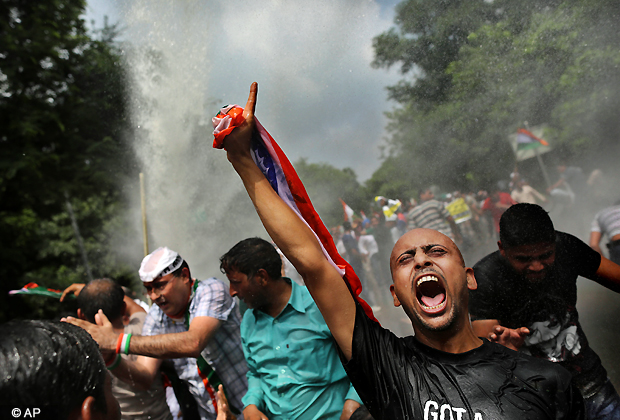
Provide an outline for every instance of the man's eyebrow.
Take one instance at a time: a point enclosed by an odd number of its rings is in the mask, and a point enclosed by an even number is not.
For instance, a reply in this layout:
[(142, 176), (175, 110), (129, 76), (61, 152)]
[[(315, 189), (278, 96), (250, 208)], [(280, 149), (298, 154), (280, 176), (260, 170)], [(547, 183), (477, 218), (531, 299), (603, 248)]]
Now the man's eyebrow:
[(426, 253), (427, 253), (433, 248), (437, 246), (439, 246), (445, 249), (447, 249), (448, 248), (444, 245), (440, 244), (429, 244), (419, 247)]

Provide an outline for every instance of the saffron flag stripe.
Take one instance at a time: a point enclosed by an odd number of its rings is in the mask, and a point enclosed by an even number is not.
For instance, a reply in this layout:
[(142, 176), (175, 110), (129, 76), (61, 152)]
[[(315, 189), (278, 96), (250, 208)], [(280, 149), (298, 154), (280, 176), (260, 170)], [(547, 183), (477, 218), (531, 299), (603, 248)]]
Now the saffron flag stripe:
[(549, 146), (549, 143), (542, 139), (536, 136), (529, 131), (521, 128), (517, 130), (517, 143), (521, 145), (526, 145), (524, 144), (532, 143), (536, 144), (537, 141), (540, 145)]
[[(257, 136), (255, 136), (252, 143), (251, 154), (255, 163), (261, 170), (275, 191), (283, 200), (313, 232), (319, 243), (325, 256), (330, 263), (340, 274), (347, 283), (352, 291), (355, 298), (369, 317), (377, 322), (370, 307), (359, 295), (362, 290), (361, 282), (351, 267), (337, 251), (331, 235), (316, 212), (299, 177), (287, 157), (272, 137), (255, 118)], [(236, 105), (230, 105), (221, 109), (217, 116), (213, 118), (214, 134), (213, 148), (223, 148), (224, 138), (237, 126), (244, 122), (243, 109)]]

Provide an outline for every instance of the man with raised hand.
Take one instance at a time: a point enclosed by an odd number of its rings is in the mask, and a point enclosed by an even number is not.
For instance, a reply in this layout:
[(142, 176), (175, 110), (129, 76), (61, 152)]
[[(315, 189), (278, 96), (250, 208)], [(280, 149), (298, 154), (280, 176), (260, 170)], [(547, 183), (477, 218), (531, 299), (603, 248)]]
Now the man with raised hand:
[(241, 318), (235, 301), (229, 294), (228, 287), (220, 280), (213, 278), (200, 281), (192, 278), (187, 262), (175, 251), (162, 246), (143, 259), (139, 273), (150, 299), (155, 303), (149, 311), (143, 327), (142, 336), (133, 336), (115, 333), (110, 323), (101, 310), (95, 317), (98, 325), (68, 317), (68, 321), (87, 330), (104, 350), (127, 354), (136, 354), (150, 357), (141, 359), (146, 363), (132, 363), (121, 359), (115, 373), (118, 377), (134, 377), (147, 385), (158, 372), (162, 359), (171, 359), (180, 379), (185, 381), (196, 400), (201, 418), (212, 420), (216, 418), (216, 394), (219, 383), (223, 384), (232, 411), (237, 413), (241, 406), (241, 399), (247, 390), (246, 365), (241, 344), (239, 328)]
[(258, 85), (253, 84), (243, 114), (244, 120), (227, 133), (224, 143), (228, 158), (240, 177), (268, 233), (302, 276), (338, 345), (345, 369), (362, 400), (376, 419), (452, 418), (478, 420), (492, 418), (515, 419), (581, 418), (582, 399), (571, 386), (568, 372), (550, 363), (534, 359), (480, 339), (473, 333), (468, 314), (468, 290), (477, 288), (472, 268), (466, 268), (459, 250), (449, 238), (435, 230), (419, 229), (408, 232), (396, 244), (389, 259), (394, 283), (391, 288), (395, 306), (402, 306), (412, 323), (416, 337), (399, 338), (369, 318), (353, 297), (337, 268), (327, 260), (314, 233), (277, 194), (252, 159), (250, 147), (255, 126), (254, 112)]

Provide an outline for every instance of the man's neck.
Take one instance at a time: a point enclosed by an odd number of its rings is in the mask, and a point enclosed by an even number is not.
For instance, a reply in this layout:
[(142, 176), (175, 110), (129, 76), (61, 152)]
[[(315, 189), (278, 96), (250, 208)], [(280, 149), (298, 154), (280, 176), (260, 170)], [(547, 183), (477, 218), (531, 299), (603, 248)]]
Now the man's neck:
[(124, 333), (123, 317), (121, 315), (120, 317), (113, 321), (111, 321), (111, 322), (114, 332), (119, 334)]
[[(421, 332), (419, 328), (415, 328), (416, 335), (416, 339), (427, 346), (447, 353), (451, 353), (455, 354), (464, 353), (477, 348), (483, 344), (482, 340), (476, 336), (470, 323), (468, 322), (466, 328), (452, 328), (448, 331), (442, 331), (438, 332), (425, 330)], [(452, 331), (458, 331), (456, 334)]]
[(292, 284), (282, 278), (278, 279), (280, 280), (272, 281), (269, 288), (269, 292), (273, 299), (265, 306), (260, 310), (274, 318), (280, 314), (289, 302), (292, 292)]

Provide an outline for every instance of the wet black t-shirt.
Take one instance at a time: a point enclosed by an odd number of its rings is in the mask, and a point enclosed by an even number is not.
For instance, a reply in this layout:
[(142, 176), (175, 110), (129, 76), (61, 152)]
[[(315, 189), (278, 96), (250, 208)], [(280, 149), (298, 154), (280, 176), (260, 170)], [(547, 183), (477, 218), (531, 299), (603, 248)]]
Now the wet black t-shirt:
[(421, 344), (413, 337), (400, 338), (368, 318), (358, 305), (356, 316), (351, 361), (343, 362), (346, 371), (360, 397), (376, 420), (421, 419), (481, 420), (494, 419), (583, 419), (583, 401), (579, 393), (570, 382), (570, 374), (559, 366), (521, 354), (485, 340), (481, 346), (469, 352), (458, 354), (445, 353)]
[(511, 328), (527, 327), (531, 332), (524, 344), (523, 351), (536, 357), (560, 363), (573, 374), (575, 383), (585, 397), (591, 396), (605, 383), (607, 375), (597, 355), (590, 347), (579, 322), (576, 306), (577, 296), (576, 280), (578, 276), (593, 278), (600, 264), (601, 256), (582, 241), (572, 235), (556, 231), (556, 253), (555, 262), (546, 279), (535, 284), (524, 279), (498, 251), (487, 256), (473, 266), (478, 289), (470, 291), (469, 309), (473, 320), (480, 319), (498, 319), (502, 325)]

